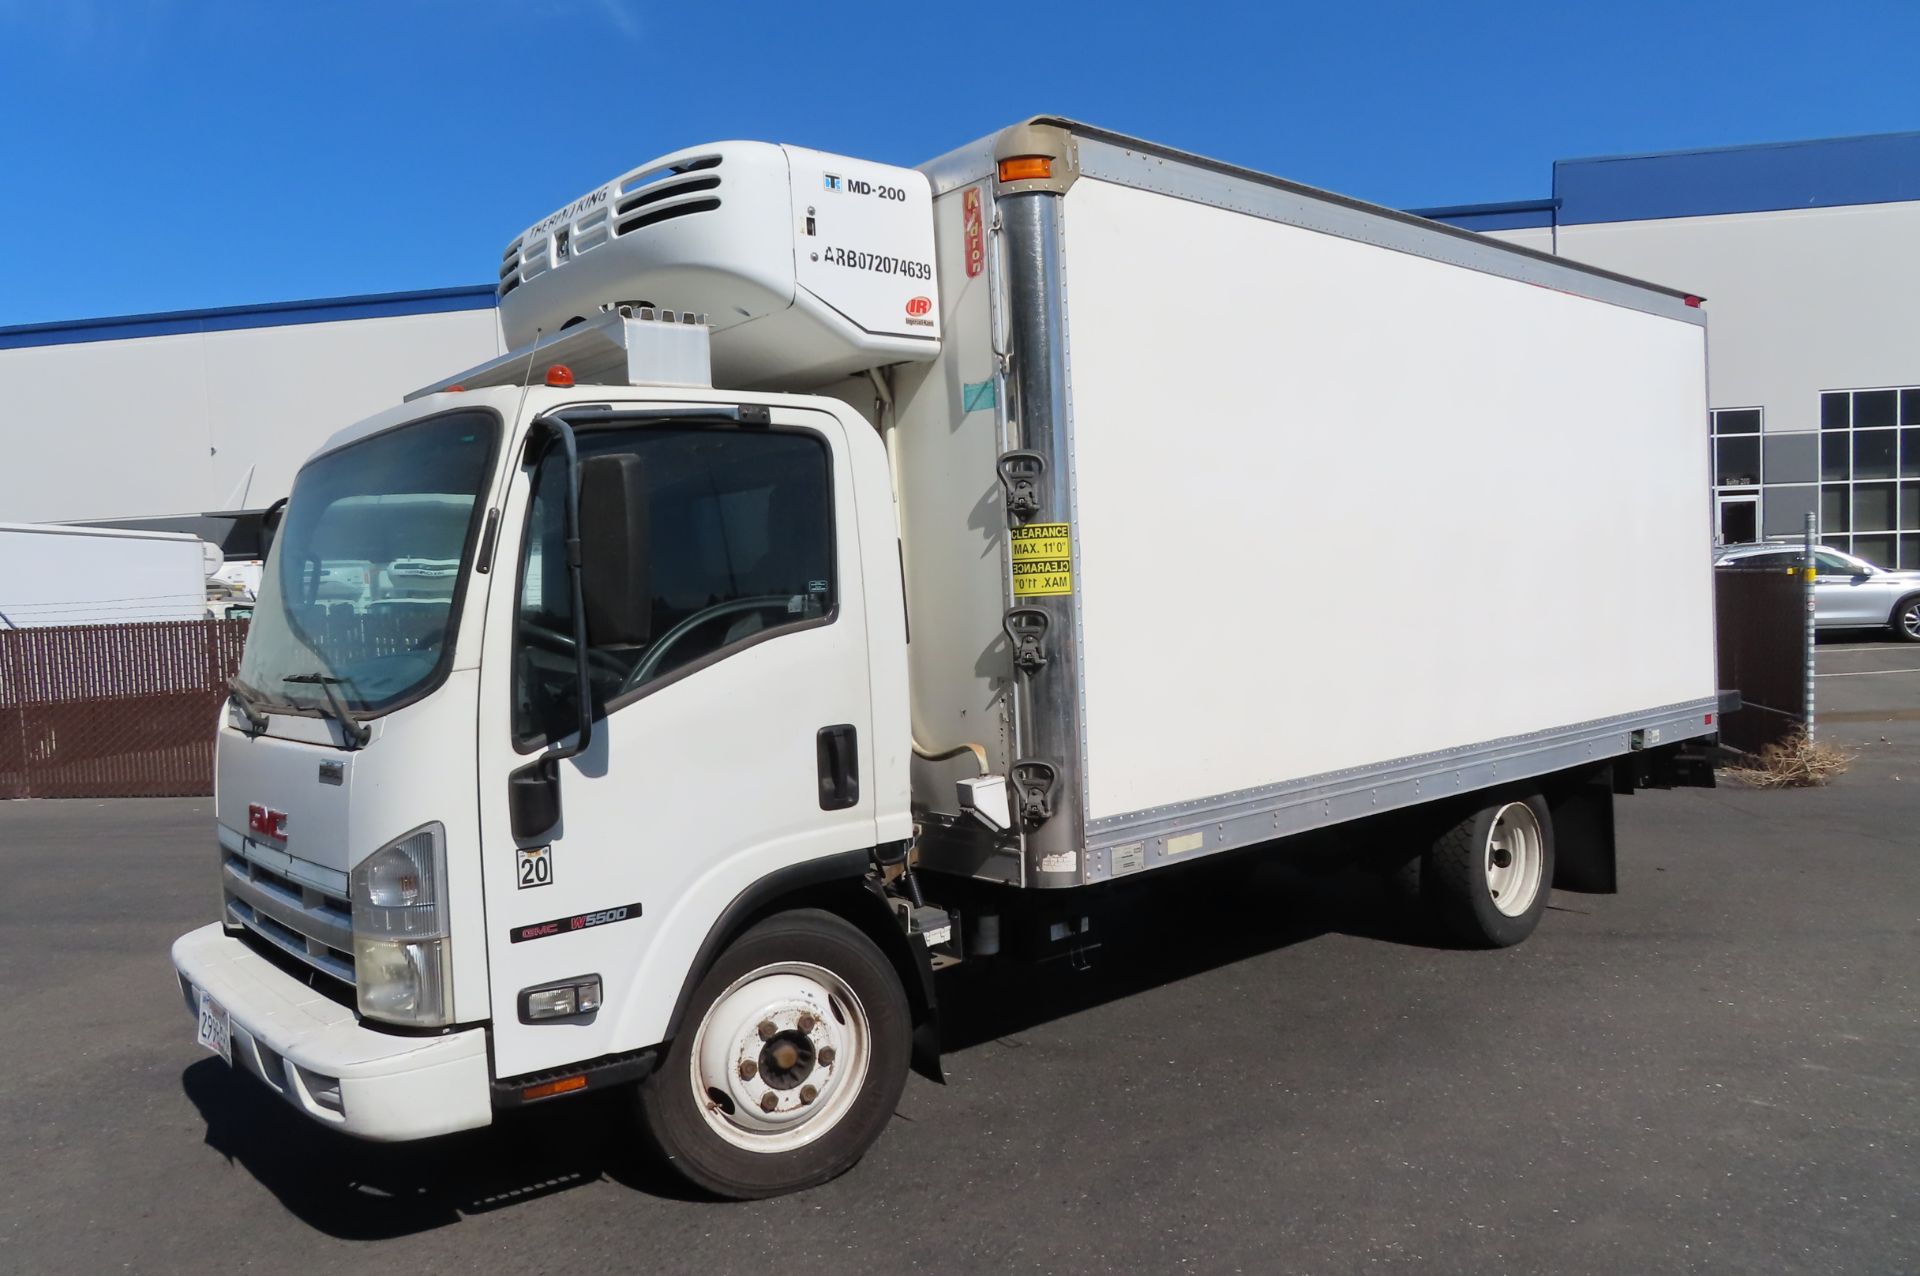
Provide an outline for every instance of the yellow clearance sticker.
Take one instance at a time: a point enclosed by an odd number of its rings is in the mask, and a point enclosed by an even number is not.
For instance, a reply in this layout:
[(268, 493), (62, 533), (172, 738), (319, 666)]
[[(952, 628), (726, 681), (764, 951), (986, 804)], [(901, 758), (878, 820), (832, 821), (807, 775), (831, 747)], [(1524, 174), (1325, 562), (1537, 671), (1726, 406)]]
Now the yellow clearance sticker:
[(1072, 594), (1070, 525), (1063, 523), (1035, 523), (1013, 529), (1011, 533), (1011, 553), (1013, 577), (1013, 591), (1016, 597), (1054, 596)]

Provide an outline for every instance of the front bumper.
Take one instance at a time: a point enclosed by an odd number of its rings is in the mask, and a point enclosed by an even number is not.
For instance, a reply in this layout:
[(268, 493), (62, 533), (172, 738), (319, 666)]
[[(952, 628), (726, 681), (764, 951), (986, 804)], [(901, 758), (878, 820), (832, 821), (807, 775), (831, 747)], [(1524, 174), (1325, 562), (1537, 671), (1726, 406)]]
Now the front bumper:
[(206, 990), (230, 1015), (233, 1060), (306, 1115), (355, 1136), (376, 1141), (404, 1141), (488, 1125), (492, 1114), (485, 1029), (476, 1028), (430, 1037), (403, 1036), (363, 1027), (353, 1011), (309, 988), (226, 933), (216, 922), (176, 939), (171, 956), (191, 1013), (197, 1013), (198, 993)]

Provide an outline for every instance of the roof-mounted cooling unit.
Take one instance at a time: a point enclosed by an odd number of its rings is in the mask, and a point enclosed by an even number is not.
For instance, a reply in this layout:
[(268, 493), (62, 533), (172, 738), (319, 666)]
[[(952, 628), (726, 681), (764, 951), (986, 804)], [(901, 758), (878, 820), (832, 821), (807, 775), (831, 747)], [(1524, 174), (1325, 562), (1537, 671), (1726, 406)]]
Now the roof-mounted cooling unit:
[(504, 253), (497, 293), (506, 343), (516, 350), (619, 305), (704, 313), (709, 317), (714, 384), (735, 388), (810, 387), (881, 365), (934, 358), (940, 338), (930, 187), (921, 173), (792, 147), (752, 142), (729, 142), (681, 151), (634, 170), (530, 226)]

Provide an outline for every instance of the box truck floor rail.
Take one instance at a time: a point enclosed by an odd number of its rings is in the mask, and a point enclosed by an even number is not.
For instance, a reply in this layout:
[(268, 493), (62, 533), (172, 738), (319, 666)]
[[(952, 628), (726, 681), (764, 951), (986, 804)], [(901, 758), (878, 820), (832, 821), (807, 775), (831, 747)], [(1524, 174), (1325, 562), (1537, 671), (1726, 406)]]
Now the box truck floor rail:
[(1034, 119), (911, 170), (760, 142), (705, 145), (642, 166), (529, 226), (503, 254), (498, 295), (512, 354), (443, 379), (331, 439), (302, 468), (274, 534), (242, 668), (218, 739), (216, 817), (223, 914), (174, 944), (173, 959), (200, 1041), (317, 1121), (371, 1140), (411, 1139), (488, 1124), (497, 1111), (628, 1085), (640, 1128), (691, 1181), (729, 1197), (784, 1193), (840, 1174), (882, 1133), (911, 1064), (937, 1075), (941, 967), (1086, 956), (1114, 908), (1199, 865), (1283, 851), (1303, 832), (1417, 880), (1436, 920), (1469, 945), (1517, 944), (1539, 923), (1551, 889), (1614, 888), (1613, 796), (1647, 785), (1708, 784), (1715, 718), (1703, 315), (1695, 298), (1064, 120)]

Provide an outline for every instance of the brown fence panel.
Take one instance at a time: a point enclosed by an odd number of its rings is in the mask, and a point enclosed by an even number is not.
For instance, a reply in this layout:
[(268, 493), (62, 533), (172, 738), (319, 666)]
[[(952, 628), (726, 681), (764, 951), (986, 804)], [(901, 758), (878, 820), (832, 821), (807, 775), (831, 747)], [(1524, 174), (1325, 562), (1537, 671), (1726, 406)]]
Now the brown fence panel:
[(1721, 723), (1721, 740), (1729, 746), (1751, 753), (1803, 730), (1808, 709), (1807, 663), (1811, 656), (1806, 583), (1797, 569), (1721, 567), (1715, 570), (1718, 686), (1739, 691), (1744, 706)]
[(0, 631), (0, 797), (97, 797), (202, 795), (211, 794), (213, 741), (228, 678), (237, 670), (247, 628), (246, 621), (193, 621), (38, 628)]

